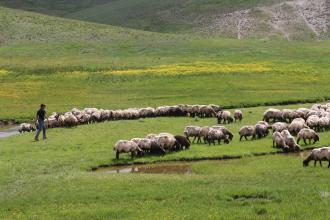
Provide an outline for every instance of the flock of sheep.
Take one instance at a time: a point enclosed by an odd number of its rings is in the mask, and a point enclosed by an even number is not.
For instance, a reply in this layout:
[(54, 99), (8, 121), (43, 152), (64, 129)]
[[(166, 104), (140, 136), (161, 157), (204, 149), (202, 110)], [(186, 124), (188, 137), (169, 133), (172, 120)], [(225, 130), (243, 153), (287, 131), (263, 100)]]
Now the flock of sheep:
[[(142, 108), (132, 108), (121, 110), (108, 110), (93, 108), (86, 108), (81, 110), (74, 108), (70, 111), (63, 113), (53, 113), (45, 120), (45, 124), (48, 128), (63, 127), (71, 127), (76, 126), (82, 124), (87, 124), (101, 122), (109, 120), (130, 120), (142, 118), (163, 117), (178, 117), (183, 116), (198, 117), (202, 118), (207, 117), (216, 117), (218, 113), (222, 111), (221, 107), (217, 105), (213, 104), (205, 105), (190, 105), (178, 104), (180, 105), (166, 106), (162, 106), (155, 108), (150, 107)], [(22, 132), (29, 131), (30, 126), (25, 126), (28, 124), (22, 124)]]
[[(263, 121), (259, 121), (254, 125), (247, 125), (242, 127), (238, 132), (241, 141), (250, 137), (252, 139), (263, 138), (269, 135), (269, 131), (272, 130), (273, 147), (281, 148), (285, 151), (300, 151), (299, 143), (302, 139), (306, 145), (307, 141), (315, 143), (320, 140), (317, 132), (326, 131), (330, 129), (330, 103), (325, 104), (314, 104), (311, 108), (287, 109), (282, 110), (271, 108), (265, 111), (263, 115)], [(211, 105), (185, 105), (163, 106), (155, 108), (133, 108), (122, 110), (107, 110), (92, 108), (87, 108), (80, 110), (75, 108), (70, 111), (63, 114), (54, 113), (46, 119), (46, 124), (49, 128), (60, 127), (70, 127), (78, 125), (105, 121), (108, 120), (128, 120), (141, 118), (171, 116), (216, 117), (219, 124), (227, 124), (243, 119), (243, 113), (239, 110), (235, 110), (233, 116), (229, 111), (223, 110), (217, 105), (209, 104)], [(197, 143), (213, 144), (222, 142), (228, 144), (233, 138), (233, 133), (223, 126), (186, 126), (182, 135), (175, 136), (168, 133), (163, 133), (156, 135), (149, 135), (144, 138), (135, 138), (129, 141), (125, 140), (118, 141), (115, 146), (116, 156), (118, 159), (120, 153), (131, 153), (133, 158), (136, 155), (141, 155), (147, 152), (159, 152), (163, 154), (170, 151), (178, 151), (184, 149), (189, 149), (191, 143), (189, 138), (193, 138), (192, 143), (197, 139)], [(20, 132), (31, 131), (35, 130), (31, 124), (23, 123), (19, 129)], [(294, 137), (297, 136), (297, 141)]]

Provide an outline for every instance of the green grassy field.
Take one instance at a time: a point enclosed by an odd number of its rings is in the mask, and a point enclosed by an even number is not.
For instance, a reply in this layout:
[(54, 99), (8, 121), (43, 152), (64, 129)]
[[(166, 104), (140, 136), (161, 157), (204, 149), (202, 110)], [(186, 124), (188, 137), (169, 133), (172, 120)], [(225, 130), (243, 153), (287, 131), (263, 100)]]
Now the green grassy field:
[[(0, 219), (242, 219), (323, 219), (329, 204), (329, 173), (326, 168), (302, 167), (302, 157), (279, 155), (258, 156), (254, 155), (276, 153), (270, 137), (260, 140), (239, 142), (237, 132), (241, 126), (255, 123), (261, 119), (267, 105), (303, 102), (323, 101), (330, 98), (329, 57), (330, 41), (297, 41), (293, 42), (260, 39), (250, 40), (238, 40), (218, 38), (204, 38), (189, 34), (163, 34), (47, 16), (29, 12), (0, 7), (0, 119), (14, 119), (25, 121), (32, 119), (40, 103), (46, 103), (48, 112), (63, 112), (74, 108), (94, 107), (111, 109), (179, 104), (217, 104), (229, 108), (235, 106), (261, 106), (242, 109), (245, 116), (243, 122), (227, 125), (236, 136), (231, 144), (218, 146), (193, 145), (190, 150), (167, 154), (163, 157), (152, 155), (134, 159), (122, 154), (120, 160), (114, 160), (113, 144), (118, 140), (144, 136), (149, 133), (168, 132), (181, 135), (186, 125), (215, 125), (216, 119), (172, 118), (157, 118), (128, 121), (112, 121), (68, 129), (62, 128), (48, 130), (48, 141), (33, 142), (33, 134), (20, 135), (0, 140)], [(154, 18), (154, 14), (147, 14), (135, 23), (121, 17), (134, 9), (160, 12), (172, 1), (164, 1), (161, 5), (147, 4), (150, 0), (130, 1), (82, 0), (78, 5), (72, 1), (0, 1), (0, 4), (60, 16), (77, 15), (90, 15), (99, 9), (98, 4), (109, 3), (95, 19), (104, 19), (104, 23), (118, 19), (125, 26), (154, 30), (158, 27), (165, 31), (185, 32), (190, 26), (174, 24), (147, 23)], [(238, 157), (243, 157), (237, 160), (196, 162), (192, 166), (193, 174), (185, 175), (111, 175), (90, 172), (92, 168), (102, 165), (114, 165), (132, 163), (146, 163), (213, 158)], [(194, 1), (184, 4), (183, 13), (208, 13), (214, 6), (224, 10), (245, 8), (261, 4), (260, 0), (244, 1)], [(326, 146), (330, 144), (330, 132), (320, 133), (321, 142), (304, 148)], [(311, 103), (287, 106), (274, 106), (280, 108), (310, 107)], [(109, 8), (115, 11), (108, 16), (103, 16)]]
[[(242, 125), (253, 124), (260, 119), (265, 107), (242, 109), (247, 118), (240, 122), (228, 126), (235, 134), (233, 142), (228, 145), (213, 146), (193, 145), (190, 150), (169, 154), (163, 157), (146, 155), (145, 157), (132, 160), (129, 155), (122, 155), (120, 160), (115, 160), (115, 155), (112, 149), (115, 142), (119, 139), (129, 139), (135, 137), (142, 137), (149, 133), (166, 132), (181, 134), (185, 125), (215, 125), (215, 119), (172, 118), (160, 118), (131, 121), (113, 121), (69, 129), (61, 128), (48, 130), (49, 139), (45, 142), (32, 142), (33, 134), (25, 134), (0, 140), (0, 194), (0, 218), (5, 219), (53, 219), (64, 218), (75, 219), (106, 218), (127, 219), (152, 218), (191, 219), (209, 218), (232, 219), (242, 218), (251, 219), (267, 219), (271, 218), (284, 219), (292, 218), (296, 219), (323, 218), (322, 210), (328, 205), (329, 186), (327, 182), (329, 174), (326, 168), (302, 168), (302, 157), (280, 155), (276, 156), (244, 157), (254, 154), (276, 152), (271, 146), (271, 137), (260, 140), (239, 142), (237, 132)], [(198, 162), (192, 166), (193, 175), (166, 175), (126, 174), (113, 175), (90, 172), (91, 168), (101, 165), (122, 164), (134, 162), (148, 162), (208, 158), (220, 158), (230, 156), (243, 156), (243, 159), (219, 162)], [(330, 144), (330, 132), (322, 133), (316, 147)], [(283, 106), (293, 108), (298, 106)]]

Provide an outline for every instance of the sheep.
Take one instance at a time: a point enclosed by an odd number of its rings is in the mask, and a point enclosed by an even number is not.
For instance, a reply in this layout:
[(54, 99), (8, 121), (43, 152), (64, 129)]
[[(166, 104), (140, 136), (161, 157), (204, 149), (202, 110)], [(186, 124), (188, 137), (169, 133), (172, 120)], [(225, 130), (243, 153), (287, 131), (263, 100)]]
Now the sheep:
[(222, 131), (215, 129), (213, 129), (211, 128), (208, 133), (206, 139), (208, 142), (210, 146), (212, 142), (215, 146), (215, 142), (217, 139), (218, 143), (219, 145), (222, 139), (224, 142), (224, 143), (228, 144), (229, 142), (229, 141), (227, 137)]
[(142, 156), (143, 154), (143, 152), (135, 142), (126, 140), (120, 140), (116, 142), (114, 149), (115, 152), (116, 150), (116, 159), (119, 159), (119, 155), (122, 153), (131, 153), (131, 158), (133, 159), (135, 155)]
[(132, 141), (138, 144), (139, 148), (145, 152), (150, 152), (152, 148), (152, 142), (153, 144), (152, 140), (145, 138), (133, 138)]
[(139, 111), (140, 116), (141, 118), (154, 117), (155, 115), (155, 109), (150, 107), (146, 107), (148, 108), (141, 108)]
[(196, 138), (198, 138), (200, 129), (202, 128), (198, 126), (186, 126), (184, 130), (184, 135), (186, 136), (190, 143), (189, 137), (194, 137), (193, 141), (192, 142), (193, 144)]
[(294, 138), (290, 133), (288, 130), (283, 130), (281, 133), (281, 134), (284, 138), (286, 146), (290, 147), (289, 148), (289, 150), (294, 151), (300, 151), (300, 147), (296, 142)]
[(325, 117), (321, 117), (318, 122), (318, 126), (320, 131), (325, 131), (329, 129), (330, 127), (330, 117), (329, 117), (323, 116)]
[(288, 109), (283, 109), (282, 112), (282, 117), (285, 122), (291, 122), (295, 117), (295, 116), (299, 117), (299, 116), (294, 110)]
[(150, 139), (154, 139), (157, 135), (158, 134), (149, 134), (144, 138)]
[(273, 140), (273, 147), (277, 146), (275, 147), (279, 148), (285, 148), (286, 145), (285, 140), (281, 133), (277, 131), (275, 131), (272, 136)]
[(238, 119), (240, 122), (243, 118), (243, 114), (241, 110), (236, 110), (234, 111), (234, 115), (235, 123)]
[(225, 124), (227, 123), (229, 124), (233, 122), (234, 120), (234, 118), (232, 117), (230, 112), (228, 111), (220, 111), (222, 112), (218, 112), (216, 116), (217, 116), (218, 124), (221, 124), (223, 120), (224, 125)]
[(318, 129), (319, 121), (319, 116), (315, 115), (311, 115), (307, 118), (306, 123), (308, 127), (313, 129), (316, 130)]
[(133, 138), (129, 141), (135, 142), (133, 143), (139, 144), (139, 142), (143, 139), (141, 138)]
[(272, 125), (272, 129), (273, 133), (277, 131), (278, 132), (280, 132), (284, 130), (288, 129), (288, 124), (284, 122), (277, 122)]
[(169, 151), (178, 149), (179, 147), (177, 142), (175, 138), (172, 134), (166, 133), (161, 133), (157, 136), (156, 141), (157, 139), (157, 143), (162, 149), (167, 150)]
[(211, 128), (212, 127), (206, 126), (202, 127), (201, 127), (200, 131), (199, 131), (197, 143), (201, 143), (201, 139), (203, 136), (204, 145), (206, 142), (206, 138), (208, 133)]
[(306, 146), (307, 145), (306, 140), (307, 139), (308, 139), (310, 143), (312, 138), (313, 140), (313, 144), (315, 144), (318, 140), (319, 142), (319, 136), (314, 130), (310, 129), (309, 129), (303, 128), (305, 129), (300, 130), (298, 134), (297, 144), (298, 142), (298, 145), (300, 141), (302, 138), (304, 142)]
[(270, 128), (268, 124), (269, 123), (266, 123), (260, 122), (256, 124), (255, 127), (255, 134), (258, 138), (262, 138), (266, 137), (269, 133), (269, 128)]
[(175, 136), (174, 136), (179, 146), (179, 148), (181, 151), (184, 147), (184, 149), (188, 149), (190, 148), (190, 144), (187, 138), (187, 137), (181, 135), (177, 135)]
[(263, 121), (269, 122), (270, 120), (271, 118), (275, 124), (276, 121), (281, 121), (283, 120), (282, 113), (280, 110), (272, 108), (270, 108), (264, 112), (263, 117)]
[(252, 136), (252, 139), (255, 139), (256, 135), (255, 128), (255, 126), (244, 126), (239, 130), (240, 140), (241, 141), (243, 137), (247, 140), (248, 140), (247, 137)]
[(78, 121), (76, 117), (71, 113), (71, 114), (64, 115), (64, 126), (69, 127), (76, 126), (78, 125)]
[(308, 166), (310, 161), (313, 160), (314, 160), (314, 165), (315, 167), (318, 160), (320, 165), (322, 168), (322, 162), (320, 161), (329, 161), (328, 168), (330, 168), (330, 147), (322, 147), (324, 148), (313, 149), (309, 156), (303, 161), (303, 165), (304, 167)]
[(20, 125), (18, 130), (20, 134), (21, 133), (22, 133), (34, 131), (36, 130), (31, 124), (27, 123), (23, 123), (21, 124)]
[(291, 122), (291, 123), (288, 128), (289, 132), (294, 135), (297, 135), (300, 130), (304, 128), (310, 128), (305, 124), (305, 120), (301, 118), (297, 118), (295, 119)]
[(199, 115), (201, 118), (208, 117), (212, 117), (216, 116), (217, 113), (215, 111), (211, 106), (203, 106), (201, 107), (200, 107), (199, 111)]
[(230, 142), (231, 140), (232, 142), (233, 136), (232, 132), (225, 127), (224, 126), (220, 126), (216, 125), (217, 126), (212, 126), (211, 128), (222, 131), (227, 137)]

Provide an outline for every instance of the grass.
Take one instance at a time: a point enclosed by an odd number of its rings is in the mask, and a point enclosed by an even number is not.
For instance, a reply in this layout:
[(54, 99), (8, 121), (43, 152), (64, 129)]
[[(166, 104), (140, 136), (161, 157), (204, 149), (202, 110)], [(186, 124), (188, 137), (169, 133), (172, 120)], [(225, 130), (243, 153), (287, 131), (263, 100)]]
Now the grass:
[(295, 42), (254, 40), (208, 39), (195, 38), (184, 35), (174, 35), (153, 33), (50, 17), (28, 12), (2, 8), (0, 15), (6, 20), (0, 25), (2, 43), (0, 47), (0, 105), (0, 118), (6, 119), (11, 118), (26, 120), (31, 118), (40, 102), (48, 103), (50, 111), (66, 111), (74, 107), (124, 108), (167, 105), (180, 103), (195, 104), (206, 104), (213, 103), (225, 106), (247, 106), (274, 103), (290, 103), (323, 100), (329, 98), (329, 65), (328, 60), (330, 41), (312, 42)]
[[(116, 160), (112, 147), (117, 140), (143, 136), (147, 134), (165, 131), (179, 134), (187, 124), (206, 125), (215, 125), (215, 119), (169, 118), (157, 118), (132, 121), (114, 121), (68, 129), (62, 128), (48, 130), (49, 141), (36, 143), (32, 142), (33, 134), (26, 134), (0, 140), (0, 218), (5, 219), (56, 219), (60, 218), (81, 219), (106, 219), (110, 218), (123, 219), (138, 219), (170, 218), (179, 219), (186, 218), (195, 219), (206, 218), (235, 219), (244, 217), (248, 219), (291, 218), (298, 219), (321, 218), (323, 207), (327, 207), (329, 187), (327, 183), (330, 174), (325, 168), (302, 168), (302, 158), (287, 156), (244, 157), (238, 160), (218, 162), (199, 162), (193, 165), (193, 175), (111, 175), (91, 173), (90, 168), (100, 165), (133, 162), (129, 155), (121, 155), (121, 160)], [(230, 156), (247, 156), (257, 153), (276, 152), (271, 146), (271, 138), (254, 141), (238, 141), (237, 130), (244, 124), (253, 124), (260, 119), (265, 107), (242, 109), (246, 119), (242, 122), (227, 126), (235, 133), (234, 141), (228, 145), (215, 146), (193, 145), (191, 150), (168, 154), (164, 157), (150, 156), (135, 159), (134, 162), (147, 162)], [(321, 142), (314, 146), (322, 146), (330, 143), (330, 132), (321, 133)], [(295, 108), (298, 106), (283, 106), (287, 108)], [(300, 211), (308, 208), (309, 212)]]

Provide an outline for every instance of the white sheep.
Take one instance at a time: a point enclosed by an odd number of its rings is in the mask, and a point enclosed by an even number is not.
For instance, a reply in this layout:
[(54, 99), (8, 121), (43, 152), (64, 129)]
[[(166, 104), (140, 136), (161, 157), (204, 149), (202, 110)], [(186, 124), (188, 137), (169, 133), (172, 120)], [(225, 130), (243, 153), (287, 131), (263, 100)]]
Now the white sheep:
[(281, 134), (284, 138), (286, 146), (288, 146), (291, 151), (300, 151), (300, 146), (296, 143), (295, 139), (290, 133), (288, 130), (283, 130), (281, 133)]
[(315, 167), (318, 160), (320, 165), (322, 168), (322, 162), (320, 161), (327, 161), (329, 162), (328, 167), (329, 169), (330, 165), (330, 147), (325, 147), (321, 148), (313, 149), (309, 156), (303, 161), (303, 166), (308, 166), (309, 162), (312, 160), (314, 160), (314, 165)]
[(134, 158), (135, 154), (136, 155), (140, 156), (143, 155), (143, 152), (135, 142), (126, 140), (120, 140), (116, 142), (114, 149), (115, 152), (116, 150), (116, 159), (119, 159), (119, 155), (122, 153), (131, 153), (131, 157)]
[(191, 142), (194, 143), (195, 139), (198, 138), (201, 127), (197, 126), (186, 126), (184, 130), (184, 134), (187, 138), (189, 141), (190, 143), (189, 137), (194, 137), (193, 141)]
[(309, 140), (310, 143), (313, 138), (313, 144), (315, 144), (318, 140), (319, 142), (319, 136), (314, 130), (305, 128), (301, 130), (300, 130), (297, 136), (298, 137), (297, 141), (298, 145), (300, 141), (302, 138), (305, 144), (306, 145), (307, 145), (306, 140)]
[(277, 146), (275, 147), (279, 148), (285, 148), (286, 145), (285, 140), (285, 139), (280, 132), (276, 131), (275, 131), (272, 136), (273, 140), (273, 147)]

